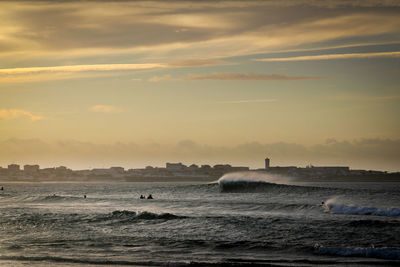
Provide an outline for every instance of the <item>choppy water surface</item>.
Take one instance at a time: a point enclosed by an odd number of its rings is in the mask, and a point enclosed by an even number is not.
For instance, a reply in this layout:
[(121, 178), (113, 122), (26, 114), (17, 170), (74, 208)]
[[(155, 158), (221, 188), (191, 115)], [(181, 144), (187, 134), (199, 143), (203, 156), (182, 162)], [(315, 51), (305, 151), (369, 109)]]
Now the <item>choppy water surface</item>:
[[(74, 266), (87, 265), (199, 265), (223, 264), (236, 266), (249, 264), (297, 266), (320, 265), (400, 265), (400, 184), (344, 183), (330, 183), (283, 185), (228, 177), (218, 183), (206, 184), (172, 183), (67, 184), (17, 183), (2, 184), (5, 190), (0, 192), (0, 266), (50, 265)], [(141, 194), (146, 195), (153, 194), (154, 200), (138, 199)]]

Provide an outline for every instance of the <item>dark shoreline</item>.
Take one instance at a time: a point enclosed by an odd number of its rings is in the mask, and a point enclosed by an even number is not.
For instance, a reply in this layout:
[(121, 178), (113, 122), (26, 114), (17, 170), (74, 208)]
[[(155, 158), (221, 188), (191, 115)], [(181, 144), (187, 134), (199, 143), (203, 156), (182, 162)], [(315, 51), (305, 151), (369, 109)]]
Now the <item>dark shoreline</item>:
[[(133, 183), (138, 182), (142, 183), (151, 182), (203, 182), (208, 183), (213, 182), (217, 182), (220, 177), (131, 177), (126, 177), (117, 178), (103, 177), (93, 177), (89, 179), (77, 179), (77, 178), (53, 180), (39, 179), (0, 179), (0, 182), (44, 182), (61, 182), (94, 183)], [(366, 182), (377, 183), (382, 182), (386, 183), (395, 182), (400, 182), (400, 175), (396, 174), (383, 174), (381, 175), (362, 175), (346, 176), (324, 177), (315, 178), (313, 177), (294, 177), (292, 181), (295, 182)]]

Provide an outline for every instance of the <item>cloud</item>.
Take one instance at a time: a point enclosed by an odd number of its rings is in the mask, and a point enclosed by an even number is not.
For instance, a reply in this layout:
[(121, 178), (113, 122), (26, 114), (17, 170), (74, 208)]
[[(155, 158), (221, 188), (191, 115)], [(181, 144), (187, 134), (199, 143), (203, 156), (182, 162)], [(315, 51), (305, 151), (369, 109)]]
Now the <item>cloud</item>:
[(172, 81), (181, 80), (179, 79), (174, 78), (169, 74), (165, 74), (167, 75), (159, 76), (155, 76), (147, 80), (150, 82), (157, 82)]
[(400, 99), (400, 94), (382, 95), (374, 95), (356, 94), (346, 94), (342, 95), (337, 95), (331, 98), (340, 100), (357, 101), (388, 101)]
[(282, 58), (272, 58), (258, 59), (254, 59), (255, 61), (278, 62), (302, 61), (324, 60), (341, 59), (364, 58), (369, 58), (392, 57), (396, 57), (394, 58), (400, 57), (400, 52), (394, 51), (396, 52), (387, 52), (365, 53), (358, 53), (336, 54), (315, 55), (307, 56), (288, 57)]
[(232, 63), (225, 61), (221, 60), (203, 59), (187, 59), (183, 60), (180, 60), (169, 63), (168, 62), (168, 66), (173, 67), (199, 67), (206, 66), (225, 65), (232, 64)]
[(362, 100), (366, 100), (366, 101), (370, 100), (374, 101), (375, 100), (379, 101), (384, 100), (391, 100), (400, 99), (400, 94), (394, 94), (396, 95), (391, 95), (375, 96), (371, 96), (361, 97)]
[(216, 103), (225, 104), (239, 104), (256, 103), (267, 103), (276, 102), (279, 100), (275, 99), (255, 99), (251, 100), (242, 100), (224, 101), (219, 101)]
[(123, 110), (120, 108), (115, 106), (107, 105), (95, 105), (91, 107), (90, 108), (89, 110), (93, 112), (106, 113), (121, 113)]
[(115, 72), (56, 72), (36, 72), (38, 73), (11, 75), (0, 75), (0, 83), (25, 83), (49, 81), (63, 80), (74, 79), (91, 78), (102, 77), (111, 77), (119, 74)]
[[(39, 60), (48, 61), (82, 62), (90, 57), (96, 58), (114, 55), (127, 55), (143, 59), (156, 58), (165, 61), (171, 58), (207, 58), (220, 59), (224, 57), (241, 56), (299, 47), (310, 47), (314, 44), (332, 46), (328, 41), (337, 40), (336, 45), (351, 44), (358, 37), (364, 37), (365, 43), (380, 39), (385, 40), (398, 35), (400, 24), (397, 9), (400, 5), (394, 1), (305, 1), (173, 1), (167, 3), (163, 1), (141, 2), (120, 1), (115, 3), (107, 1), (59, 1), (54, 5), (47, 1), (40, 1), (40, 5), (32, 1), (2, 1), (0, 35), (2, 39), (0, 53), (0, 61), (6, 66), (18, 66), (23, 58), (23, 66), (30, 66)], [(53, 25), (48, 25), (48, 21), (52, 21)]]
[[(181, 60), (168, 63), (119, 64), (103, 64), (81, 65), (50, 66), (42, 67), (5, 68), (0, 69), (0, 82), (6, 83), (25, 82), (34, 82), (50, 80), (56, 80), (82, 78), (115, 75), (115, 71), (139, 70), (154, 69), (171, 68), (192, 67), (211, 66), (215, 65), (228, 64), (227, 62), (220, 60), (196, 59), (189, 59), (187, 60)], [(154, 77), (148, 81), (158, 82), (158, 79), (166, 81), (167, 77)], [(139, 78), (135, 78), (131, 80), (140, 81), (141, 79)]]
[(213, 74), (199, 75), (192, 75), (186, 78), (177, 78), (173, 77), (169, 74), (162, 76), (155, 76), (147, 80), (150, 82), (180, 81), (200, 81), (204, 80), (225, 81), (281, 81), (304, 80), (314, 80), (323, 79), (323, 77), (299, 76), (301, 77), (295, 76), (290, 76), (275, 74), (269, 74), (247, 73), (211, 73)]
[(12, 75), (15, 74), (27, 74), (43, 72), (74, 72), (97, 71), (108, 71), (131, 70), (140, 70), (144, 69), (165, 68), (166, 65), (158, 63), (150, 63), (148, 64), (104, 64), (82, 65), (58, 66), (38, 67), (14, 68), (0, 69), (0, 74)]
[(268, 74), (248, 73), (215, 73), (208, 75), (199, 75), (190, 77), (185, 80), (208, 80), (231, 81), (281, 81), (302, 80), (309, 80), (322, 79), (319, 77), (302, 77), (290, 76), (275, 74)]
[(45, 118), (42, 116), (33, 114), (30, 112), (26, 110), (20, 109), (1, 109), (0, 112), (0, 119), (8, 119), (8, 120), (12, 119), (16, 119), (22, 117), (28, 117), (31, 121), (35, 122), (36, 121), (42, 120)]
[(103, 64), (81, 65), (50, 66), (42, 67), (7, 68), (0, 69), (0, 83), (36, 82), (52, 80), (58, 80), (71, 79), (96, 77), (101, 76), (103, 77), (116, 75), (116, 71), (138, 70), (166, 68), (167, 64), (157, 63), (149, 63), (147, 64)]

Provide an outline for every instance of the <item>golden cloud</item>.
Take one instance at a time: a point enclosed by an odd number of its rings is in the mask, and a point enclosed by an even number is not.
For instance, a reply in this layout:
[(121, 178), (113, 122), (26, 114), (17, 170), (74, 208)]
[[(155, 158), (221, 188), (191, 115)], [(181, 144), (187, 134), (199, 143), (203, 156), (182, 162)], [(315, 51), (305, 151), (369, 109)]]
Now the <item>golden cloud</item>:
[(34, 114), (29, 111), (21, 109), (1, 109), (0, 112), (0, 118), (3, 119), (16, 119), (22, 117), (28, 117), (31, 121), (35, 122), (36, 121), (43, 120), (44, 118), (43, 116), (37, 115)]
[(161, 68), (165, 68), (166, 66), (165, 64), (155, 63), (150, 63), (148, 64), (103, 64), (81, 65), (60, 66), (38, 67), (15, 68), (0, 69), (0, 74), (26, 74), (42, 72), (72, 72), (93, 71), (102, 71), (125, 70), (135, 70), (148, 69)]
[(365, 53), (358, 53), (336, 54), (315, 55), (307, 56), (288, 57), (284, 58), (271, 58), (259, 59), (255, 59), (255, 61), (278, 62), (301, 61), (327, 60), (338, 59), (364, 58), (368, 58), (391, 57), (400, 57), (400, 52), (395, 51), (397, 52), (387, 52)]
[(95, 105), (91, 107), (90, 108), (89, 110), (93, 112), (110, 113), (119, 113), (123, 111), (121, 108), (115, 106), (109, 105)]
[(187, 80), (208, 80), (231, 81), (281, 81), (302, 80), (310, 80), (321, 79), (321, 77), (305, 77), (289, 76), (277, 74), (269, 74), (249, 73), (212, 73), (214, 74), (193, 76), (186, 79)]

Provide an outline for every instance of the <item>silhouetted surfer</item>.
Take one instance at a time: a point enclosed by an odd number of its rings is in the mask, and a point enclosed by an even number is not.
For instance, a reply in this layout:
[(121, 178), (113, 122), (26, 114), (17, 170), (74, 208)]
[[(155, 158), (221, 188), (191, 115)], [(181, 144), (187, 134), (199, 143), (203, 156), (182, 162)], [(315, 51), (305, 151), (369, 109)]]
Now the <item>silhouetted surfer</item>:
[(84, 196), (85, 200), (87, 197), (85, 194)]
[(153, 199), (152, 195), (150, 193), (149, 196), (148, 195), (147, 199)]
[(4, 189), (2, 186), (0, 190), (3, 191)]
[(145, 196), (141, 195), (140, 198), (141, 199), (145, 199)]

